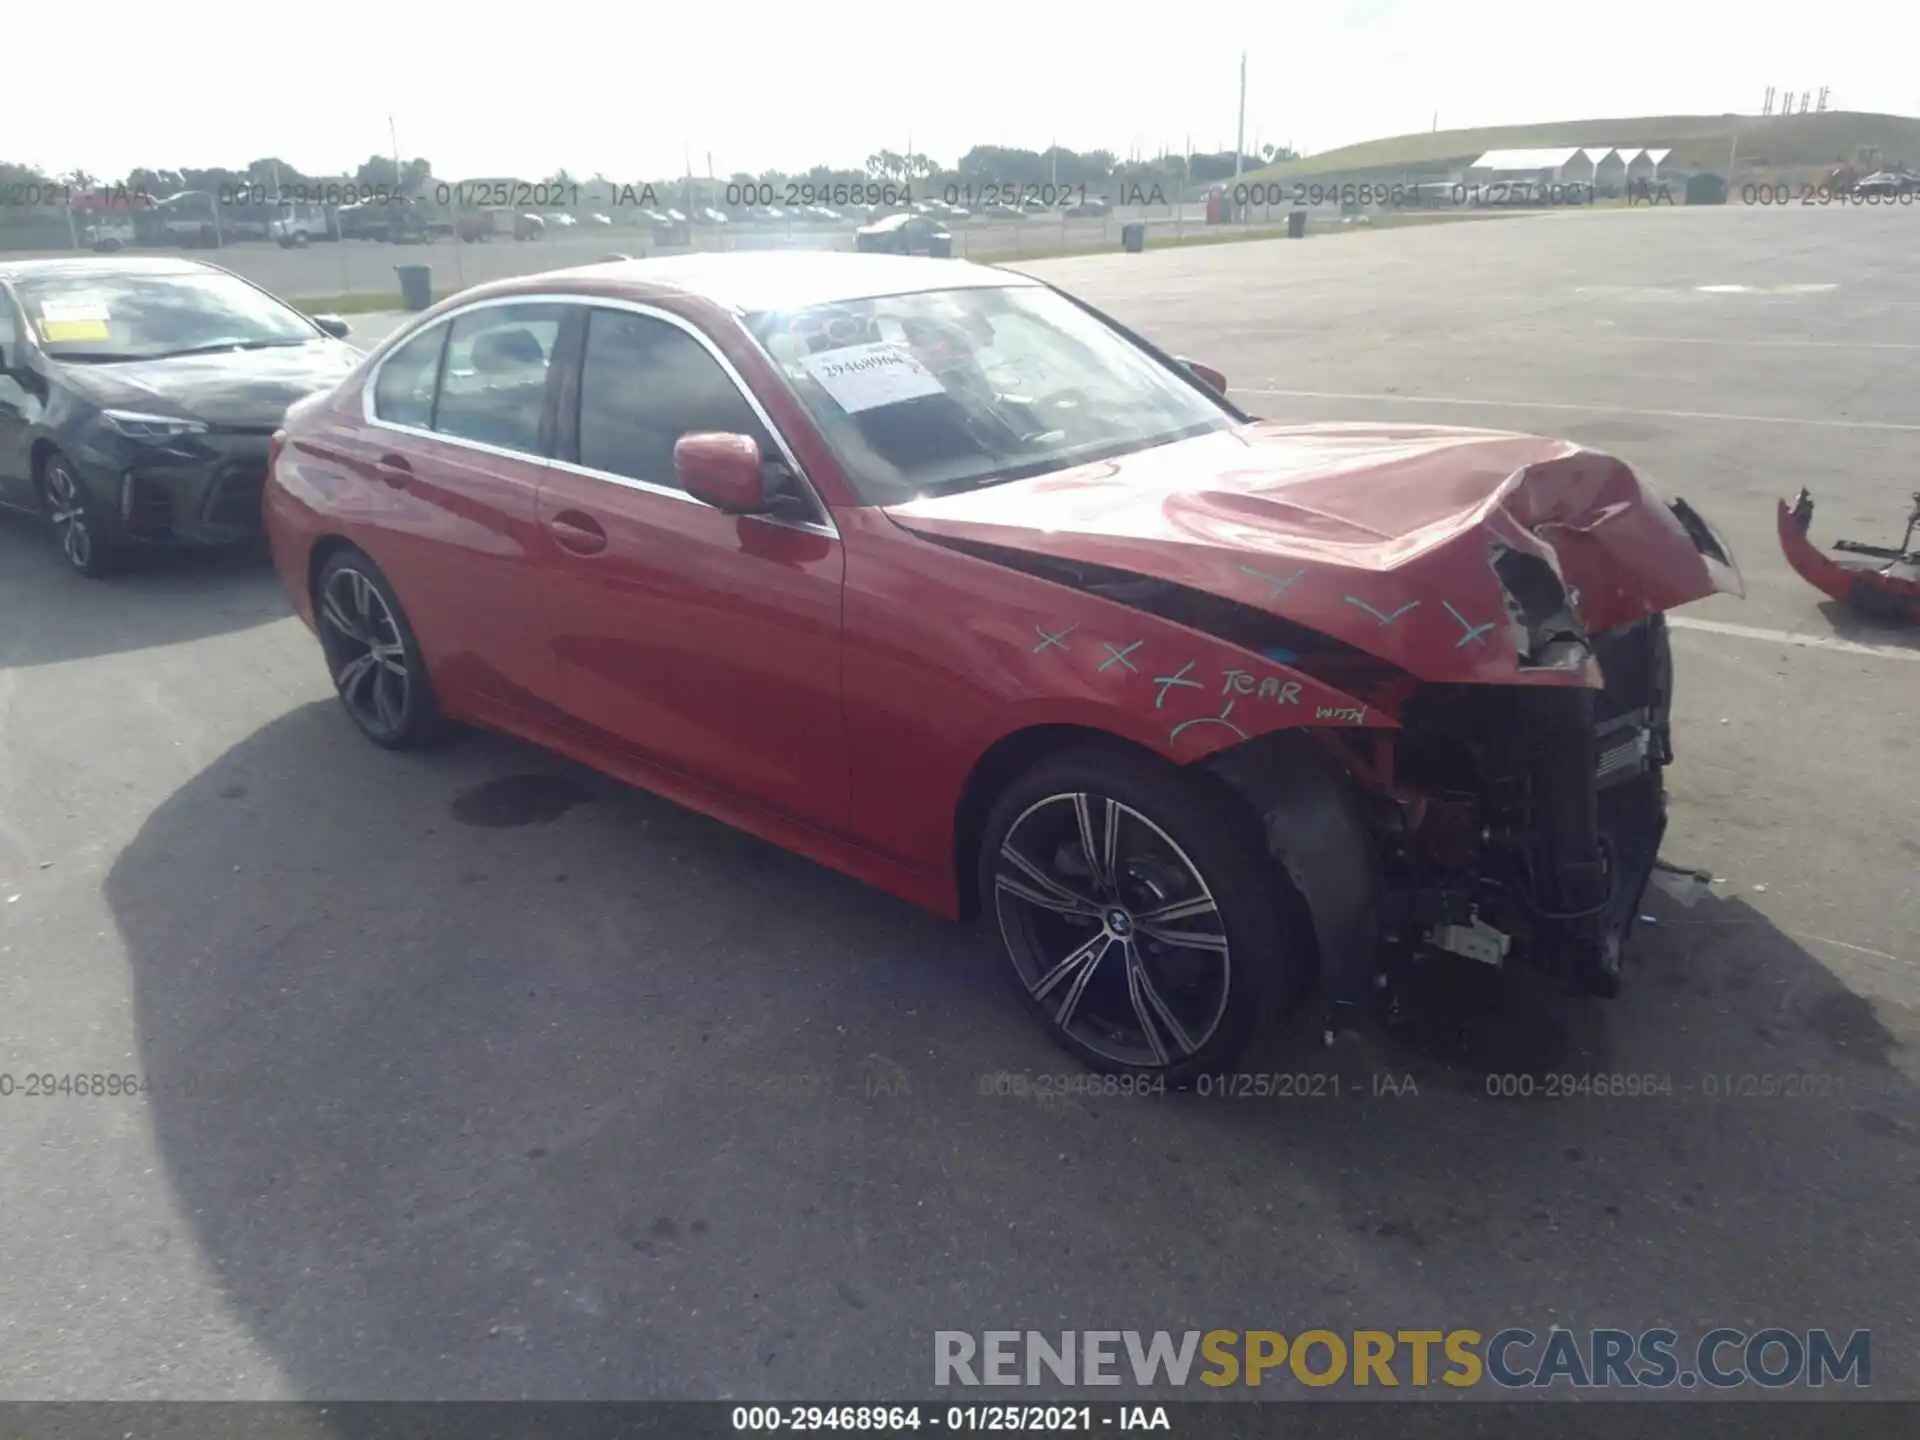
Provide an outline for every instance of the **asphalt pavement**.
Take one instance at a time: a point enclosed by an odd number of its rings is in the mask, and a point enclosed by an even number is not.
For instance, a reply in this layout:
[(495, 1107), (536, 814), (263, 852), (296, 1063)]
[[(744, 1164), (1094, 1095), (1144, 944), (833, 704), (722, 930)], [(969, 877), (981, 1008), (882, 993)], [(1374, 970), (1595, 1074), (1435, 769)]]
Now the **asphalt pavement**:
[[(1920, 875), (1920, 643), (1855, 622), (1789, 575), (1772, 542), (1774, 498), (1813, 487), (1818, 537), (1894, 538), (1920, 466), (1918, 213), (1727, 208), (1581, 214), (1372, 235), (1334, 246), (1271, 242), (1035, 263), (1170, 349), (1222, 368), (1247, 406), (1278, 418), (1380, 418), (1559, 432), (1619, 454), (1720, 524), (1750, 588), (1681, 615), (1670, 860), (1721, 878), (1691, 904), (1654, 892), (1620, 1000), (1557, 1000), (1525, 991), (1406, 1039), (1361, 1038), (1325, 1051), (1296, 1025), (1266, 1039), (1248, 1070), (1337, 1076), (1338, 1098), (1013, 1098), (995, 1077), (1072, 1073), (1016, 1004), (983, 940), (700, 817), (517, 745), (477, 735), (422, 757), (376, 751), (337, 712), (318, 654), (258, 556), (162, 559), (108, 585), (68, 577), (35, 529), (0, 525), (0, 1076), (0, 1396), (15, 1398), (925, 1398), (936, 1330), (1588, 1326), (1871, 1328), (1875, 1395), (1917, 1397)], [(1655, 1096), (1491, 1099), (1489, 1075), (1665, 1076)], [(31, 1074), (145, 1076), (151, 1094), (24, 1096)]]

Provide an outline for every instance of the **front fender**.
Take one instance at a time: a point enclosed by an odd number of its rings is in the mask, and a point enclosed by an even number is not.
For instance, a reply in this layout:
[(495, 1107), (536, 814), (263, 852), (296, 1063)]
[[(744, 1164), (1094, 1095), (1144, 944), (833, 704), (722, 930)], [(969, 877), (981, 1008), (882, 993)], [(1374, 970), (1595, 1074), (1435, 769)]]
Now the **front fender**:
[(885, 518), (858, 511), (840, 517), (848, 539), (844, 621), (847, 640), (843, 674), (850, 767), (852, 827), (859, 841), (929, 871), (950, 869), (953, 822), (969, 778), (982, 757), (1012, 734), (1042, 726), (1070, 726), (1123, 738), (1175, 764), (1188, 765), (1263, 734), (1296, 729), (1395, 729), (1398, 717), (1275, 658), (1122, 603), (950, 549), (879, 532)]

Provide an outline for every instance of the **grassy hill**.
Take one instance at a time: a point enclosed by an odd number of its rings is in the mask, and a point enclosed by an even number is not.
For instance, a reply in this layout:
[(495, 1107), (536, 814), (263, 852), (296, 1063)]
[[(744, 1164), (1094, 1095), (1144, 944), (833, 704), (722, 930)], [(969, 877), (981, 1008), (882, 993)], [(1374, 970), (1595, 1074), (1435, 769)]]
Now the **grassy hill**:
[(1268, 167), (1247, 180), (1287, 180), (1365, 172), (1446, 171), (1492, 149), (1568, 146), (1643, 146), (1672, 148), (1662, 170), (1725, 169), (1733, 139), (1737, 134), (1739, 168), (1782, 169), (1830, 166), (1853, 157), (1861, 146), (1879, 145), (1887, 162), (1920, 166), (1920, 118), (1829, 110), (1829, 112), (1764, 117), (1741, 115), (1641, 117), (1547, 122), (1536, 124), (1420, 133), (1364, 142)]

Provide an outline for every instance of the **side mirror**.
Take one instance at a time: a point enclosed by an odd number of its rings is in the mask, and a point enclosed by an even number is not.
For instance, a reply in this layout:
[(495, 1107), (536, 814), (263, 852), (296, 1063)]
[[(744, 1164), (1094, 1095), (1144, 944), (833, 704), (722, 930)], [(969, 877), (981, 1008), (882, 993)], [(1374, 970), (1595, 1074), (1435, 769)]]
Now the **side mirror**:
[(1180, 364), (1211, 389), (1224, 396), (1228, 388), (1226, 377), (1220, 372), (1208, 366), (1184, 357), (1175, 357)]
[(765, 514), (770, 508), (761, 453), (756, 440), (743, 434), (698, 432), (683, 435), (674, 446), (674, 463), (677, 476), (690, 495), (729, 514)]
[(326, 314), (311, 317), (316, 325), (327, 335), (336, 339), (343, 339), (352, 331), (349, 323), (344, 319), (336, 315)]

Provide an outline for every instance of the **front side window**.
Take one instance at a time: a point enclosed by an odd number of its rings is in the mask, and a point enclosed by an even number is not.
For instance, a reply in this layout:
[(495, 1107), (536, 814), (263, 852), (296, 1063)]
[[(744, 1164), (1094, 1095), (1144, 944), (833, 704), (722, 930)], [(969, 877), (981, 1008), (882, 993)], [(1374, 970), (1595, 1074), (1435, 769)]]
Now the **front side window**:
[(882, 504), (987, 485), (1113, 457), (1230, 427), (1235, 419), (1221, 403), (1071, 301), (1043, 287), (1028, 285), (911, 293), (752, 315), (748, 323), (824, 433), (865, 501)]
[(432, 426), (440, 434), (534, 455), (545, 453), (541, 423), (545, 412), (549, 369), (565, 307), (546, 302), (482, 307), (456, 315), (451, 323)]
[(680, 328), (660, 319), (624, 311), (597, 309), (590, 314), (580, 383), (579, 464), (593, 469), (662, 486), (680, 488), (673, 462), (674, 445), (686, 433), (708, 431), (750, 435), (760, 444), (763, 457), (771, 460), (778, 454), (770, 437), (736, 384), (703, 345)]
[(444, 322), (432, 326), (405, 342), (383, 361), (374, 388), (374, 413), (378, 420), (425, 430), (432, 427), (436, 386), (449, 326)]

